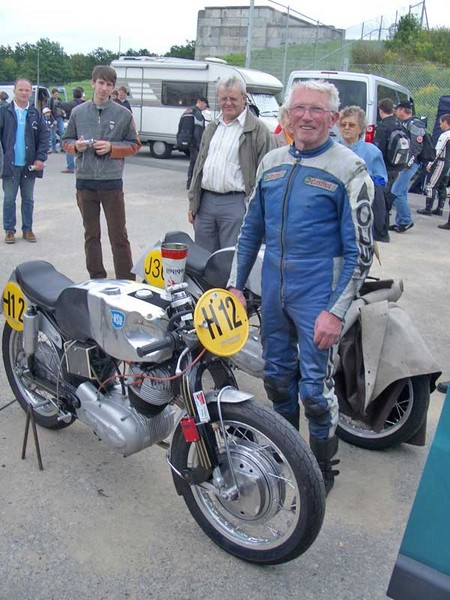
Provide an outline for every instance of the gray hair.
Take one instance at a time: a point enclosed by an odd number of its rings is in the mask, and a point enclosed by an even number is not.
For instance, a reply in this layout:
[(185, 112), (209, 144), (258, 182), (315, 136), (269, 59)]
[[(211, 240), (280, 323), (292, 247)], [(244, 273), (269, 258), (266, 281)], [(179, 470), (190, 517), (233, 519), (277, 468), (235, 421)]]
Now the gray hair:
[(285, 129), (289, 122), (288, 111), (287, 107), (284, 104), (279, 107), (278, 118), (278, 122), (283, 129)]
[(338, 112), (340, 102), (339, 97), (339, 93), (336, 86), (323, 80), (306, 80), (295, 83), (291, 88), (285, 100), (284, 104), (289, 108), (292, 102), (293, 96), (297, 90), (304, 89), (319, 92), (326, 95), (328, 99), (328, 110), (334, 112)]
[(340, 111), (339, 118), (339, 124), (342, 119), (346, 117), (356, 117), (359, 126), (361, 130), (359, 135), (359, 139), (362, 139), (365, 135), (368, 123), (365, 111), (357, 105), (354, 105), (345, 107)]
[(231, 87), (236, 87), (240, 90), (241, 94), (246, 95), (246, 88), (245, 84), (241, 79), (236, 76), (232, 76), (228, 78), (222, 78), (217, 81), (216, 87), (217, 95), (219, 95), (220, 88), (223, 88), (227, 90), (233, 88)]

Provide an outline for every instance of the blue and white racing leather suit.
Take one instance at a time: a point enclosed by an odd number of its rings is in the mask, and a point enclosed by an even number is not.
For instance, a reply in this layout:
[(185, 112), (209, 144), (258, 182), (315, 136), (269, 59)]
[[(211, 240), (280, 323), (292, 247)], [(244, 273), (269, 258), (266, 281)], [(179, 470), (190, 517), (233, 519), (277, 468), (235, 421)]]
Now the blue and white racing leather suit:
[(265, 242), (266, 246), (262, 270), (262, 336), (265, 365), (265, 387), (276, 411), (285, 416), (298, 412), (298, 393), (304, 405), (311, 436), (325, 440), (333, 435), (339, 416), (333, 381), (333, 348), (320, 351), (313, 340), (315, 322), (321, 311), (326, 310), (342, 320), (371, 267), (373, 251), (371, 202), (373, 198), (373, 185), (364, 162), (349, 149), (330, 140), (312, 151), (300, 152), (293, 146), (286, 146), (269, 152), (263, 159), (258, 170), (257, 179), (239, 237), (228, 286), (243, 289), (261, 243)]

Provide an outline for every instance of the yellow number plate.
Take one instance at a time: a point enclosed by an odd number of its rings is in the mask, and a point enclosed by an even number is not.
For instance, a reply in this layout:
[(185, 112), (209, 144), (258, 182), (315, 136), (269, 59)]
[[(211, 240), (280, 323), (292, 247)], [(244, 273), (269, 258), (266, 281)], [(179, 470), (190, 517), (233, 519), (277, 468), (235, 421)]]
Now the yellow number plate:
[(203, 294), (197, 303), (194, 314), (194, 325), (200, 341), (205, 348), (212, 353), (219, 356), (230, 356), (240, 351), (247, 340), (249, 332), (249, 324), (245, 309), (236, 297), (226, 290), (217, 288), (208, 291)]
[(163, 274), (162, 257), (160, 248), (154, 248), (146, 255), (144, 263), (144, 277), (147, 283), (156, 287), (163, 288), (165, 287), (165, 284)]
[(20, 287), (14, 282), (10, 281), (5, 287), (3, 293), (2, 302), (3, 312), (7, 322), (13, 330), (23, 331), (23, 315), (26, 309), (26, 301), (23, 293)]

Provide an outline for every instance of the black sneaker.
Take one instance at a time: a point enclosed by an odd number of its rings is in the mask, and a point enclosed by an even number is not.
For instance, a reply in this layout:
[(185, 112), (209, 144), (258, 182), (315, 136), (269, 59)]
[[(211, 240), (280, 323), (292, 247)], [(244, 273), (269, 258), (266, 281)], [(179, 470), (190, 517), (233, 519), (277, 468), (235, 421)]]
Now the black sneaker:
[(406, 225), (398, 225), (394, 226), (392, 230), (398, 233), (403, 233), (414, 227), (414, 223), (410, 223)]

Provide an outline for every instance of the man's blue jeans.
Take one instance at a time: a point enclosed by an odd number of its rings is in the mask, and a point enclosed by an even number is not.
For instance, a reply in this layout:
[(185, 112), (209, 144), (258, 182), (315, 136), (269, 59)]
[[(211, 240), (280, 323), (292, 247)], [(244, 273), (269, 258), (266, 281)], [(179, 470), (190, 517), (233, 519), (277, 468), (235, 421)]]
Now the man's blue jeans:
[(60, 142), (60, 150), (64, 149), (63, 148), (62, 139), (64, 132), (64, 121), (63, 117), (56, 117), (57, 124), (51, 130), (51, 150), (56, 153), (56, 133), (58, 133)]
[(413, 222), (408, 202), (408, 190), (413, 177), (419, 168), (419, 163), (415, 162), (407, 169), (400, 171), (397, 178), (394, 182), (391, 189), (391, 193), (395, 198), (393, 204), (396, 210), (395, 224), (399, 226), (402, 225), (408, 225)]
[(32, 230), (34, 201), (33, 196), (35, 181), (35, 177), (31, 176), (26, 167), (14, 167), (14, 178), (3, 178), (4, 201), (3, 206), (3, 222), (4, 230), (16, 232), (16, 199), (19, 188), (21, 193), (21, 203), (22, 231)]
[(66, 168), (72, 170), (76, 169), (75, 168), (75, 158), (73, 154), (69, 152), (66, 152)]

